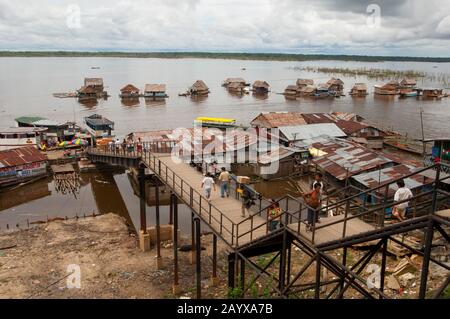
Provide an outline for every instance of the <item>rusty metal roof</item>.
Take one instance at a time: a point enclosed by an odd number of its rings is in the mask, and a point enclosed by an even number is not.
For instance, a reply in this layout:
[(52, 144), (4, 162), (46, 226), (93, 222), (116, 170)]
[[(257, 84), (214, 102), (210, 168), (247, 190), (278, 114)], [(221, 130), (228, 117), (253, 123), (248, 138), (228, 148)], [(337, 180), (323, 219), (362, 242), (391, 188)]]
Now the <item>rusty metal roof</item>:
[(46, 161), (48, 158), (37, 149), (33, 146), (26, 146), (28, 147), (23, 147), (10, 150), (0, 151), (0, 168), (14, 167), (16, 166), (38, 162)]
[(328, 123), (335, 123), (335, 120), (330, 114), (326, 113), (303, 113), (302, 115), (307, 124), (311, 124)]
[(251, 122), (252, 126), (264, 127), (265, 128), (275, 128), (283, 126), (290, 126), (303, 125), (307, 124), (304, 118), (302, 113), (298, 112), (271, 112), (267, 113), (261, 113)]
[[(370, 189), (374, 188), (386, 183), (396, 180), (413, 173), (423, 168), (411, 165), (401, 164), (403, 165), (399, 165), (378, 170), (369, 172), (362, 173), (352, 177), (352, 179), (356, 181), (366, 187)], [(425, 173), (420, 173), (404, 179), (405, 184), (408, 188), (412, 190), (420, 187), (425, 184), (429, 184), (433, 182), (435, 178), (432, 178)], [(396, 184), (394, 184), (389, 186), (389, 196), (393, 195), (398, 188)]]
[(350, 135), (363, 129), (370, 127), (370, 126), (363, 123), (354, 121), (338, 120), (336, 123), (337, 126), (347, 134)]
[(320, 150), (328, 154), (313, 159), (312, 162), (318, 165), (322, 169), (339, 180), (344, 180), (348, 177), (379, 167), (382, 168), (394, 161), (385, 156), (369, 149), (362, 147), (356, 143), (340, 139), (330, 139), (329, 140), (311, 144), (313, 148)]

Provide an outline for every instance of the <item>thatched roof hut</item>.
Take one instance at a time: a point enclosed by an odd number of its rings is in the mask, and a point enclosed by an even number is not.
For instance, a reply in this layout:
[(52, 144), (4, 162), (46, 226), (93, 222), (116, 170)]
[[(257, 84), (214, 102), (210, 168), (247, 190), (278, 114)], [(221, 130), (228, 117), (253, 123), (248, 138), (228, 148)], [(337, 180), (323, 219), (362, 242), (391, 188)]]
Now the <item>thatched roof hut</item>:
[(303, 87), (310, 86), (314, 85), (314, 80), (310, 79), (297, 79), (296, 84), (299, 87)]
[(209, 94), (209, 89), (205, 82), (201, 80), (197, 80), (191, 87), (189, 91), (190, 91), (191, 94), (198, 95), (205, 95)]
[(262, 81), (258, 80), (254, 82), (252, 86), (253, 87), (253, 91), (257, 93), (267, 93), (269, 90), (270, 86), (266, 81)]
[(350, 93), (350, 95), (355, 96), (364, 96), (368, 95), (367, 89), (368, 91), (367, 85), (364, 83), (356, 83), (353, 87)]

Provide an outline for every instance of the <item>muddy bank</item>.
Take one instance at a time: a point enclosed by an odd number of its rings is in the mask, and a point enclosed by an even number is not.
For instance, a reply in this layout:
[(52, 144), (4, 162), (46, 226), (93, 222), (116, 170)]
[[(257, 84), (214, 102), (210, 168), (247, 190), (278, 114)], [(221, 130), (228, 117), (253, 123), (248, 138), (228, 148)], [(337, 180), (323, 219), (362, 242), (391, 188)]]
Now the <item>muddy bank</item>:
[[(162, 250), (164, 269), (156, 270), (155, 250), (144, 253), (139, 250), (135, 236), (131, 233), (123, 218), (113, 214), (106, 214), (99, 217), (65, 221), (56, 221), (24, 231), (0, 234), (0, 298), (172, 298), (172, 248), (170, 244), (164, 244)], [(215, 298), (226, 297), (226, 277), (222, 252), (219, 259), (219, 275), (222, 280), (217, 288), (210, 287), (209, 280), (211, 268), (211, 238), (205, 235), (202, 239), (202, 245), (207, 249), (202, 252), (204, 298), (211, 297)], [(183, 291), (182, 296), (194, 297), (195, 292), (195, 265), (190, 265), (190, 253), (179, 252), (180, 274), (180, 286)], [(78, 264), (80, 272), (80, 288), (68, 288), (67, 281), (72, 287), (77, 285), (76, 277), (71, 274), (76, 267)], [(182, 243), (188, 244), (188, 239), (183, 238)], [(219, 252), (224, 250), (219, 246)]]

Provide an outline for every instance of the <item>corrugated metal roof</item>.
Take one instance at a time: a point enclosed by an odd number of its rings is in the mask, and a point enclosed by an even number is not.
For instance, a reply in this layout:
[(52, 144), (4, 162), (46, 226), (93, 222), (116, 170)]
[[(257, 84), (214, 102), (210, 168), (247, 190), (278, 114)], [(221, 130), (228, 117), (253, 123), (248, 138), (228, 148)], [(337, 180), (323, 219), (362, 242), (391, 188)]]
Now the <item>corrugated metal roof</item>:
[(28, 124), (30, 125), (38, 121), (42, 120), (46, 120), (45, 118), (37, 116), (22, 116), (24, 117), (19, 117), (14, 120), (19, 123)]
[(302, 125), (307, 124), (305, 120), (300, 112), (271, 112), (267, 113), (261, 113), (250, 123), (254, 126), (262, 127), (267, 128), (275, 128), (285, 126), (289, 126)]
[[(421, 169), (421, 167), (417, 167), (412, 165), (401, 164), (403, 165), (399, 165), (378, 170), (364, 173), (353, 176), (352, 179), (353, 179), (364, 186), (370, 189), (374, 188), (383, 184), (396, 180), (413, 173)], [(431, 178), (425, 173), (420, 173), (404, 179), (405, 185), (412, 190), (433, 182), (435, 178)], [(398, 188), (396, 184), (389, 186), (389, 196), (393, 195)]]
[(330, 114), (326, 113), (302, 113), (303, 117), (307, 124), (311, 124), (328, 123), (333, 123), (336, 121), (335, 120)]
[(40, 126), (59, 126), (63, 125), (63, 123), (52, 120), (44, 119), (43, 120), (39, 120), (34, 122), (33, 125)]
[(4, 151), (0, 151), (0, 168), (13, 167), (26, 164), (37, 162), (46, 161), (47, 157), (34, 147), (32, 146), (27, 147), (23, 147)]
[(0, 134), (6, 134), (4, 133), (13, 134), (23, 134), (30, 133), (43, 132), (47, 131), (47, 128), (43, 128), (27, 127), (16, 127), (12, 128), (0, 129)]
[(325, 136), (336, 137), (346, 137), (346, 135), (336, 124), (332, 123), (322, 123), (318, 124), (301, 125), (293, 126), (285, 126), (279, 128), (280, 132), (290, 141), (294, 141), (305, 140), (325, 135)]
[(348, 176), (352, 176), (371, 169), (385, 166), (394, 161), (383, 155), (352, 142), (339, 139), (330, 139), (324, 142), (313, 143), (311, 146), (328, 154), (315, 158), (312, 161), (328, 173), (340, 180), (344, 180)]
[(85, 118), (86, 123), (88, 123), (92, 125), (112, 125), (115, 123), (108, 119), (97, 114), (95, 114)]

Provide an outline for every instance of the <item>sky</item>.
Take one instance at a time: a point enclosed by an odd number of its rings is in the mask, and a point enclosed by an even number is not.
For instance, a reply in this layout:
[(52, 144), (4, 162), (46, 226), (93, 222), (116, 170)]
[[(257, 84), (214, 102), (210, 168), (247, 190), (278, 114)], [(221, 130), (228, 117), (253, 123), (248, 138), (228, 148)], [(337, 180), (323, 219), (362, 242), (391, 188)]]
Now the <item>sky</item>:
[(407, 56), (450, 57), (450, 0), (246, 0), (120, 0), (116, 1), (96, 0), (0, 0), (0, 50), (50, 50), (150, 52), (161, 51), (255, 52), (318, 54), (395, 55)]

